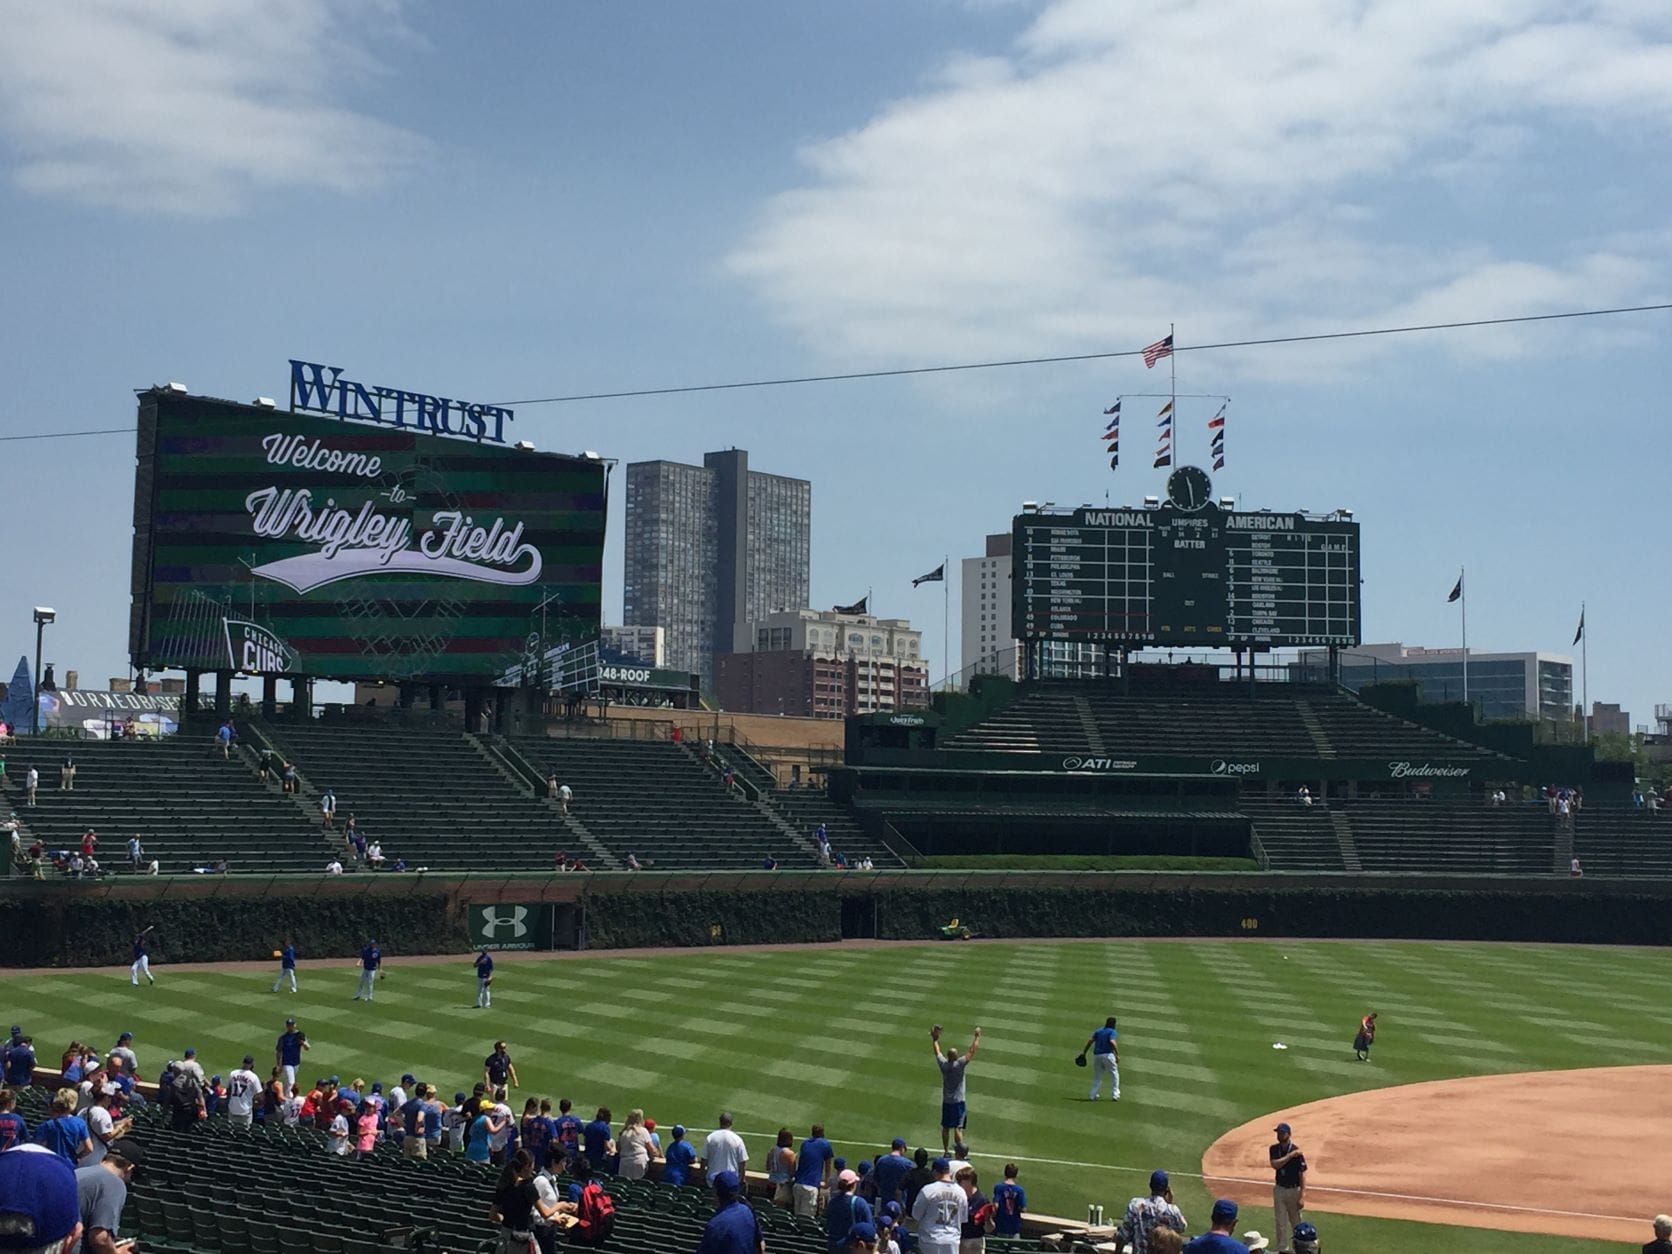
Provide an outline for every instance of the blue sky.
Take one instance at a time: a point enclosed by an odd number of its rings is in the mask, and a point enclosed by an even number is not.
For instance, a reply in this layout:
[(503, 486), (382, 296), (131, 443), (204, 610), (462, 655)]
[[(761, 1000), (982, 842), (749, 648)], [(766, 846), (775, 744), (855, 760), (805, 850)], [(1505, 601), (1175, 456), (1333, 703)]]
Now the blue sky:
[[(8, 379), (0, 435), (129, 423), (133, 388), (172, 378), (217, 396), (283, 395), (290, 356), (342, 364), (353, 376), (487, 399), (1140, 347), (1176, 321), (1180, 344), (1654, 302), (1669, 297), (1672, 9), (1635, 0), (1148, 5), (1099, 1), (619, 5), (81, 0), (56, 6), (0, 3), (9, 37), (0, 47), (0, 336)], [(1672, 695), (1664, 572), (1669, 315), (1179, 356), (1179, 388), (1233, 396), (1223, 490), (1255, 506), (1354, 509), (1364, 528), (1365, 639), (1455, 645), (1458, 619), (1443, 597), (1466, 563), (1472, 648), (1567, 650), (1582, 599), (1589, 606), (1592, 699), (1623, 701), (1638, 723)], [(875, 592), (874, 609), (916, 619), (940, 668), (939, 595), (908, 583), (943, 557), (973, 555), (1024, 499), (1122, 502), (1161, 490), (1133, 423), (1117, 476), (1099, 454), (1100, 411), (1116, 393), (1157, 390), (1164, 372), (1127, 360), (958, 375), (518, 409), (516, 433), (546, 449), (596, 449), (624, 461), (745, 446), (755, 466), (814, 480), (814, 604)], [(59, 608), (48, 657), (91, 683), (124, 671), (133, 445), (108, 438), (0, 443), (7, 527), (0, 658), (31, 651), (30, 603)], [(1206, 455), (1205, 414), (1181, 407), (1180, 453)], [(606, 605), (620, 611), (620, 511), (607, 554)]]

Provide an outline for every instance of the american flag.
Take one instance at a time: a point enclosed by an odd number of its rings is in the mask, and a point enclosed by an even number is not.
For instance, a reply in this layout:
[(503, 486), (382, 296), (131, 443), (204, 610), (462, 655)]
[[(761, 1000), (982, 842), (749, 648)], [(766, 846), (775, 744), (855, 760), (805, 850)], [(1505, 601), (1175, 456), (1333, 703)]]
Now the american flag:
[(1168, 335), (1141, 350), (1146, 368), (1153, 368), (1159, 360), (1173, 354), (1173, 334)]

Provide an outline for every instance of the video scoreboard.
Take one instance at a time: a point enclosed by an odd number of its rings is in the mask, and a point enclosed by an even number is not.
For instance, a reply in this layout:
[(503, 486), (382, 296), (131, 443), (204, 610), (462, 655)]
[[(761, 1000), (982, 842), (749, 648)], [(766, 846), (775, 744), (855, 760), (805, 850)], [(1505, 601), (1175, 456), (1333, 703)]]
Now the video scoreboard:
[(1023, 513), (1013, 520), (1013, 623), (1019, 639), (1152, 646), (1243, 647), (1346, 646), (1360, 643), (1360, 553), (1358, 524), (1345, 517), (1224, 509), (1212, 502), (1206, 474), (1189, 466), (1171, 476), (1167, 503), (1147, 508), (1084, 508), (1061, 514)]

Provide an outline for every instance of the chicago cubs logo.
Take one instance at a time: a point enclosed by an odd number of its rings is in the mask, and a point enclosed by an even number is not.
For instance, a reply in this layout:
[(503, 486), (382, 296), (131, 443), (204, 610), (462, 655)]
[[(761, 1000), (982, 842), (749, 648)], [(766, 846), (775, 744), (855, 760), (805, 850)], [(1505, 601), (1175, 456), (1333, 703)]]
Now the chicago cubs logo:
[(509, 929), (509, 937), (520, 938), (528, 934), (529, 929), (525, 921), (530, 910), (524, 906), (517, 906), (504, 910), (492, 905), (481, 908), (480, 930), (483, 937), (496, 940), (501, 938), (504, 929)]

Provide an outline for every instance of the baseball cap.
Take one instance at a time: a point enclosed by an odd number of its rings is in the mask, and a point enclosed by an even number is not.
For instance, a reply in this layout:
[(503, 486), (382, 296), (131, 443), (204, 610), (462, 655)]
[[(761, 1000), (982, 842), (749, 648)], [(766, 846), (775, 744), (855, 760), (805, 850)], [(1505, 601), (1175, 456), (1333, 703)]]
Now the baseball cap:
[(684, 1125), (680, 1124), (676, 1124), (672, 1130), (672, 1135), (677, 1138), (685, 1136), (687, 1131)]
[[(118, 1044), (126, 1041), (130, 1041), (133, 1037), (132, 1031), (125, 1031), (118, 1036)], [(20, 1030), (14, 1027), (13, 1031), (16, 1032)]]
[(332, 1073), (327, 1082), (334, 1086), (340, 1085), (340, 1076)]
[(836, 1156), (833, 1160), (833, 1166), (839, 1172), (847, 1168), (847, 1161), (844, 1156)]
[(143, 1167), (147, 1154), (143, 1146), (131, 1137), (122, 1137), (110, 1142), (107, 1147), (107, 1152), (121, 1156), (134, 1167), (136, 1173)]
[(454, 1101), (457, 1103), (462, 1103), (466, 1098), (466, 1094), (461, 1091), (455, 1093)]
[(907, 1143), (905, 1139), (897, 1137), (892, 1140), (892, 1148), (896, 1149), (903, 1150), (907, 1147)]
[(400, 1081), (404, 1084), (408, 1084), (413, 1082), (416, 1078), (410, 1073), (403, 1073)]
[(932, 1172), (938, 1175), (950, 1172), (951, 1168), (951, 1160), (943, 1155), (934, 1159), (930, 1165)]
[(371, 1093), (381, 1093), (383, 1087), (381, 1081), (377, 1081), (372, 1084), (371, 1089)]
[(1318, 1233), (1316, 1227), (1308, 1221), (1304, 1221), (1294, 1229), (1293, 1235), (1296, 1240), (1318, 1241)]
[(741, 1186), (739, 1178), (736, 1172), (729, 1170), (718, 1173), (714, 1178), (712, 1184), (716, 1193), (726, 1197), (735, 1197), (740, 1190)]
[(1170, 1185), (1170, 1179), (1167, 1171), (1158, 1169), (1151, 1174), (1150, 1181), (1150, 1188), (1152, 1195), (1158, 1195), (1166, 1192)]
[(1211, 1221), (1215, 1223), (1234, 1222), (1238, 1216), (1239, 1210), (1237, 1203), (1229, 1198), (1220, 1198), (1214, 1202), (1211, 1213)]
[(1291, 1127), (1287, 1122), (1283, 1122), (1276, 1125), (1275, 1131), (1280, 1134), (1286, 1134), (1292, 1131)]
[(253, 1055), (245, 1055), (243, 1059), (242, 1065), (247, 1068), (253, 1066), (255, 1060)]
[(838, 1181), (843, 1184), (848, 1185), (852, 1185), (857, 1183), (859, 1179), (858, 1174), (850, 1169), (843, 1169), (838, 1175)]
[(79, 1205), (74, 1171), (63, 1158), (41, 1146), (26, 1145), (0, 1155), (0, 1214), (10, 1218), (5, 1227), (16, 1230), (0, 1234), (0, 1248), (33, 1249), (66, 1239), (79, 1221)]
[(184, 1053), (184, 1058), (194, 1058), (198, 1052), (195, 1047), (188, 1047)]
[(860, 1175), (862, 1176), (870, 1171), (873, 1165), (870, 1160), (861, 1160), (857, 1169)]
[(657, 1125), (654, 1119), (647, 1118), (644, 1122), (645, 1129), (649, 1131), (654, 1131)]
[(288, 1026), (295, 1026), (297, 1020), (293, 1017), (288, 1017), (285, 1021)]
[(871, 1223), (862, 1221), (851, 1225), (848, 1236), (849, 1245), (863, 1243), (868, 1244), (877, 1241), (877, 1228)]

